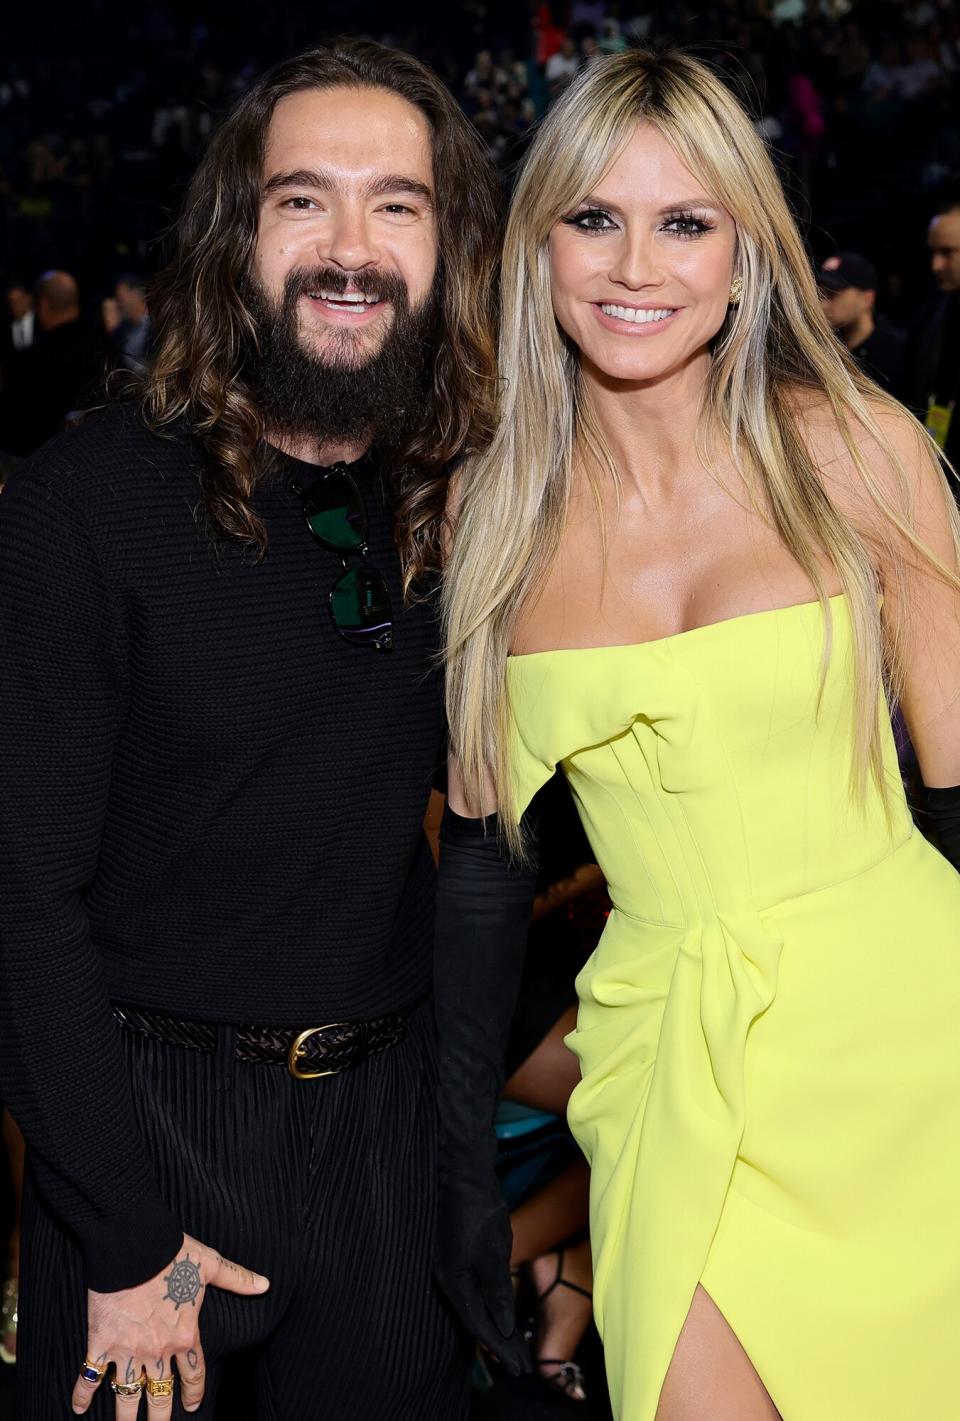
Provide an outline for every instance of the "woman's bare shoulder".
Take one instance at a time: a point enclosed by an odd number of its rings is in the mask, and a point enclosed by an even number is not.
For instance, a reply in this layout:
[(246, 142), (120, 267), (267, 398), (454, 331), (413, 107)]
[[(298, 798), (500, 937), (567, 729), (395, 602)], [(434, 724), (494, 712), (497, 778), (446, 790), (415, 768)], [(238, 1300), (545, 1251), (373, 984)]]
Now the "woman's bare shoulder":
[(877, 495), (901, 516), (912, 516), (917, 498), (925, 500), (935, 493), (938, 500), (942, 499), (943, 478), (922, 427), (910, 412), (893, 399), (879, 394), (865, 397), (862, 413), (852, 408), (838, 412), (824, 394), (803, 391), (791, 400), (792, 412), (799, 435), (832, 502), (852, 516), (876, 518), (878, 511)]

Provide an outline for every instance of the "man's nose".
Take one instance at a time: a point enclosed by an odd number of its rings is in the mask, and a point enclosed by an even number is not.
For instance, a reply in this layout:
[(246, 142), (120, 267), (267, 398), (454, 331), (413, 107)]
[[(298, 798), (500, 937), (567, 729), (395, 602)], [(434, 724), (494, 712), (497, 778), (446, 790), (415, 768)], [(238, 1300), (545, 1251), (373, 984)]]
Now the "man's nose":
[(333, 216), (322, 255), (328, 260), (347, 271), (355, 271), (374, 263), (377, 258), (376, 246), (365, 214), (360, 208), (344, 207)]

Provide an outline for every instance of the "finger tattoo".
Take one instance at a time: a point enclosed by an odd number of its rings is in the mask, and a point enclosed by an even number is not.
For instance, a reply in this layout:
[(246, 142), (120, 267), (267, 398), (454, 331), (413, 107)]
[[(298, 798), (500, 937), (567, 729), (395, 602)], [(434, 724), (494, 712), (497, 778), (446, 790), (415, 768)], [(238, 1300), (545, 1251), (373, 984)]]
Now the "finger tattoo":
[(128, 1361), (125, 1371), (125, 1383), (129, 1384), (134, 1381), (133, 1359), (131, 1355)]
[(195, 1307), (199, 1295), (203, 1287), (198, 1263), (192, 1262), (187, 1254), (184, 1258), (176, 1262), (164, 1280), (167, 1285), (167, 1292), (164, 1296), (164, 1300), (173, 1301), (178, 1312), (180, 1307), (189, 1303)]
[(187, 1359), (189, 1364), (192, 1369), (197, 1370), (199, 1363), (199, 1359), (197, 1351), (194, 1349), (189, 1349), (187, 1353)]

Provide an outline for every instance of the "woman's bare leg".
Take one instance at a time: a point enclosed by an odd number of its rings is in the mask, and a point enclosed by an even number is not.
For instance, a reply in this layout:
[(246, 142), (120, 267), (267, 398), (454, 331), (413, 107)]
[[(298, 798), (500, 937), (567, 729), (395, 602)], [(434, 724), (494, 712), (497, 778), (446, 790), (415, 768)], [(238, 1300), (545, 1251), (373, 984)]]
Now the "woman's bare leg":
[(655, 1421), (781, 1421), (780, 1416), (737, 1337), (707, 1292), (699, 1285), (680, 1335), (661, 1393)]
[[(515, 1268), (553, 1250), (565, 1240), (585, 1228), (588, 1217), (589, 1172), (585, 1161), (578, 1159), (542, 1189), (518, 1206), (511, 1215), (514, 1240), (511, 1264)], [(507, 1081), (504, 1093), (507, 1098), (561, 1116), (565, 1114), (570, 1095), (579, 1078), (578, 1062), (562, 1040), (575, 1026), (577, 1008), (571, 1007), (561, 1016), (547, 1035)]]
[(511, 1266), (516, 1268), (554, 1250), (565, 1240), (583, 1231), (588, 1221), (589, 1193), (589, 1170), (584, 1160), (575, 1160), (560, 1174), (514, 1209), (511, 1215), (513, 1238)]
[[(588, 1222), (589, 1172), (585, 1159), (577, 1159), (535, 1194), (518, 1206), (511, 1215), (513, 1233), (512, 1268), (528, 1263), (537, 1295), (547, 1292), (556, 1279), (559, 1261), (557, 1249), (565, 1240), (582, 1232)], [(583, 1239), (565, 1250), (562, 1261), (562, 1278), (582, 1289), (582, 1293), (561, 1285), (552, 1289), (539, 1308), (536, 1357), (572, 1360), (592, 1317), (592, 1266), (589, 1242)], [(579, 1078), (578, 1062), (562, 1040), (575, 1027), (576, 1009), (571, 1006), (509, 1080), (504, 1093), (512, 1100), (561, 1116), (565, 1114), (570, 1095)], [(560, 1371), (560, 1364), (552, 1361), (541, 1369), (548, 1378)], [(569, 1393), (581, 1400), (579, 1386)]]
[(577, 1011), (572, 1005), (557, 1021), (546, 1036), (506, 1082), (503, 1095), (508, 1099), (561, 1116), (565, 1115), (570, 1096), (580, 1078), (578, 1060), (565, 1044), (563, 1038), (575, 1028)]

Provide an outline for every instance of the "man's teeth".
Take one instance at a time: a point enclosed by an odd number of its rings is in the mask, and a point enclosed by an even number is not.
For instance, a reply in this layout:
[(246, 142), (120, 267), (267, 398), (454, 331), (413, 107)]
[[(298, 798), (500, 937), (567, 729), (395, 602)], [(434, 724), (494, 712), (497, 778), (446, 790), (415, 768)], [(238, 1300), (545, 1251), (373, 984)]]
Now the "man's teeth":
[(674, 314), (675, 308), (652, 309), (644, 309), (601, 303), (601, 309), (604, 314), (629, 322), (641, 324), (661, 321)]
[(376, 304), (380, 298), (375, 295), (365, 295), (361, 293), (344, 293), (338, 294), (323, 290), (319, 292), (313, 291), (306, 293), (310, 298), (316, 300), (322, 300), (331, 304), (342, 305)]

